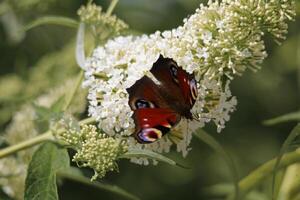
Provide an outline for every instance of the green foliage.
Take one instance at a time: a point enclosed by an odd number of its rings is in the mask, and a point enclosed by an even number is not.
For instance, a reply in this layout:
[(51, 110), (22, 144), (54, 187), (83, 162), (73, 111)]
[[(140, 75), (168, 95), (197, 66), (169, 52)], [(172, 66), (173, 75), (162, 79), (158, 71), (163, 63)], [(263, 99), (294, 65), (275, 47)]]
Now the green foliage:
[[(0, 120), (0, 124), (1, 126), (1, 122), (7, 122), (11, 117), (12, 113), (16, 110), (15, 105), (25, 100), (19, 96), (19, 95), (24, 88), (24, 81), (18, 76), (14, 74), (9, 74), (11, 75), (2, 76), (0, 79), (0, 105), (1, 111)], [(14, 104), (10, 103), (14, 101)]]
[(55, 3), (56, 0), (47, 0), (40, 2), (42, 1), (36, 0), (26, 0), (19, 2), (21, 1), (15, 0), (10, 0), (12, 1), (7, 1), (12, 7), (19, 11), (36, 11), (40, 10), (43, 11), (48, 9), (51, 4)]
[(53, 200), (58, 199), (57, 189), (56, 182), (56, 173), (60, 170), (65, 169), (69, 167), (69, 157), (67, 152), (65, 149), (61, 148), (56, 145), (52, 143), (45, 143), (35, 152), (29, 165), (28, 169), (28, 173), (26, 179), (24, 200)]
[(234, 163), (232, 159), (228, 154), (217, 140), (216, 140), (202, 129), (198, 129), (194, 134), (196, 137), (208, 145), (223, 157), (226, 162), (229, 169), (230, 169), (235, 188), (235, 199), (239, 199), (239, 188), (238, 181), (239, 179), (238, 172)]
[[(8, 37), (8, 41), (10, 44), (14, 44), (18, 43), (23, 40), (25, 36), (25, 32), (22, 29), (22, 25), (15, 12), (11, 8), (11, 7), (7, 5), (4, 9), (5, 11), (0, 11), (0, 13), (3, 12), (2, 16), (1, 17), (4, 29)], [(1, 6), (3, 9), (3, 5), (5, 5), (5, 3), (2, 3), (2, 7), (0, 4), (0, 8)]]
[[(250, 191), (259, 185), (269, 176), (273, 174), (274, 170), (274, 166), (276, 165), (277, 159), (277, 158), (271, 160), (266, 162), (260, 166), (256, 169), (252, 171), (246, 176), (241, 180), (239, 182), (240, 194), (240, 198), (242, 198), (246, 196)], [(300, 162), (300, 152), (296, 150), (292, 152), (284, 154), (281, 161), (278, 166), (277, 169), (279, 170), (284, 168), (290, 165)], [(230, 200), (234, 197), (234, 193), (230, 193), (227, 197), (228, 198), (225, 199)]]
[[(202, 189), (203, 193), (207, 196), (212, 197), (223, 197), (233, 192), (235, 188), (233, 187), (235, 186), (231, 184), (222, 183), (208, 187)], [(270, 200), (268, 196), (261, 192), (255, 191), (251, 191), (247, 196), (242, 199), (245, 200)]]
[(33, 104), (33, 107), (35, 111), (36, 115), (37, 119), (36, 117), (35, 124), (36, 126), (40, 132), (44, 132), (48, 130), (50, 127), (51, 122), (55, 122), (61, 119), (64, 115), (62, 111), (62, 109), (65, 103), (65, 96), (63, 95), (54, 102), (49, 108), (44, 106), (40, 106), (36, 104)]
[(289, 113), (278, 117), (277, 117), (267, 120), (263, 121), (264, 125), (269, 125), (267, 126), (275, 125), (281, 123), (292, 121), (300, 121), (300, 112), (298, 111), (296, 112)]
[(282, 146), (279, 153), (278, 157), (274, 166), (273, 176), (272, 187), (272, 196), (274, 199), (275, 191), (275, 187), (276, 175), (279, 165), (284, 154), (284, 153), (288, 151), (288, 149), (292, 142), (293, 141), (300, 135), (300, 123), (295, 127), (293, 129), (282, 145)]
[[(65, 1), (47, 0), (43, 1), (35, 0), (13, 0), (0, 2), (1, 34), (3, 41), (0, 46), (1, 51), (0, 104), (0, 126), (3, 131), (12, 118), (14, 112), (18, 111), (26, 103), (62, 84), (67, 79), (74, 76), (79, 71), (74, 58), (74, 30), (53, 26), (43, 26), (32, 30), (26, 33), (26, 37), (19, 37), (21, 32), (7, 31), (6, 27), (17, 24), (17, 29), (24, 29), (22, 22), (33, 22), (29, 25), (37, 26), (49, 24), (66, 25), (70, 27), (75, 27), (76, 19), (56, 17), (61, 15), (75, 17), (76, 10), (81, 5), (76, 1)], [(257, 166), (262, 164), (278, 153), (279, 144), (283, 142), (282, 134), (288, 131), (291, 127), (287, 125), (275, 127), (262, 127), (260, 123), (262, 119), (299, 109), (299, 100), (297, 84), (297, 51), (300, 47), (297, 41), (299, 37), (299, 16), (296, 22), (289, 24), (290, 28), (288, 40), (281, 47), (276, 47), (266, 42), (267, 47), (270, 52), (269, 58), (266, 62), (262, 71), (256, 74), (249, 74), (233, 82), (233, 92), (239, 101), (238, 109), (234, 114), (229, 126), (222, 132), (222, 144), (234, 149), (235, 160), (238, 166), (241, 177), (245, 176)], [(190, 172), (191, 179), (183, 184), (173, 181), (172, 177), (178, 178), (186, 175), (182, 172), (170, 173), (170, 166), (163, 166), (144, 168), (137, 168), (132, 165), (122, 165), (122, 172), (117, 177), (108, 175), (107, 179), (119, 185), (125, 185), (130, 190), (138, 192), (143, 199), (174, 199), (201, 199), (206, 200), (217, 199), (229, 193), (234, 193), (234, 188), (232, 184), (222, 187), (214, 188), (212, 198), (203, 198), (204, 192), (201, 188), (224, 181), (227, 177), (227, 170), (220, 166), (217, 158), (204, 147), (193, 143), (193, 150), (186, 159), (196, 170)], [(184, 17), (193, 12), (199, 1), (195, 0), (151, 0), (147, 1), (129, 0), (121, 0), (116, 10), (116, 14), (122, 18), (134, 29), (138, 29), (139, 34), (146, 32), (170, 29), (178, 26)], [(245, 199), (259, 200), (263, 199), (270, 200), (271, 191), (265, 188), (271, 188), (272, 181), (265, 177), (277, 173), (274, 169), (275, 159), (271, 165), (267, 163), (268, 168), (264, 167), (258, 172), (254, 170), (240, 182), (242, 194), (252, 190)], [(68, 178), (68, 169), (64, 176), (59, 172), (59, 176), (97, 188), (117, 193), (114, 189), (118, 187), (96, 182), (91, 182), (85, 177)], [(63, 197), (73, 195), (75, 199), (84, 199), (88, 195), (94, 195), (84, 188), (80, 191), (73, 191), (74, 183), (64, 182), (65, 187), (61, 192)], [(300, 121), (299, 112), (293, 112), (264, 122), (267, 126), (289, 121)], [(40, 117), (46, 116), (53, 111), (46, 107), (35, 108)], [(283, 157), (278, 164), (280, 169), (291, 164)], [(109, 0), (97, 1), (103, 8), (107, 7)], [(174, 161), (164, 157), (162, 162), (174, 165)], [(2, 19), (3, 13), (7, 16), (13, 15), (15, 19)], [(295, 1), (298, 15), (300, 10), (300, 1)], [(19, 39), (16, 44), (9, 41), (17, 35)], [(0, 199), (10, 199), (4, 194), (0, 193)], [(101, 193), (101, 199), (111, 199), (105, 194)], [(20, 131), (15, 135), (24, 136), (26, 131)], [(26, 123), (13, 124), (17, 127), (23, 127)], [(150, 159), (158, 160), (157, 155), (150, 155)], [(296, 151), (289, 158), (295, 161)], [(23, 150), (17, 157), (24, 154)], [(86, 41), (91, 41), (89, 35)], [(138, 175), (138, 181), (133, 180)], [(181, 186), (174, 190), (174, 186)], [(145, 157), (145, 151), (141, 157)], [(108, 33), (103, 33), (105, 37)], [(87, 44), (88, 49), (91, 45)], [(299, 193), (299, 189), (295, 193)]]
[(2, 87), (0, 87), (0, 94), (6, 94), (4, 98), (0, 95), (0, 108), (2, 108), (0, 118), (0, 125), (6, 123), (11, 117), (13, 113), (17, 110), (25, 103), (33, 99), (54, 87), (60, 86), (63, 82), (62, 81), (68, 78), (73, 76), (79, 70), (76, 66), (74, 55), (69, 52), (74, 51), (74, 44), (70, 44), (65, 46), (62, 50), (54, 53), (45, 55), (34, 67), (28, 70), (29, 77), (25, 80), (23, 80), (17, 76), (13, 76), (0, 78), (0, 82)]
[(57, 101), (53, 103), (50, 108), (44, 106), (40, 106), (36, 104), (33, 104), (33, 106), (37, 115), (38, 120), (47, 120), (47, 121), (56, 116), (60, 114), (61, 114), (62, 109), (65, 103), (65, 96), (61, 96)]
[(73, 28), (77, 28), (78, 24), (79, 23), (75, 20), (70, 18), (58, 16), (43, 16), (45, 17), (41, 17), (29, 23), (29, 24), (24, 27), (24, 31), (27, 31), (38, 26), (51, 24), (55, 25), (59, 25), (68, 27)]
[(97, 181), (91, 182), (89, 178), (85, 177), (82, 173), (78, 168), (71, 167), (66, 170), (61, 171), (58, 173), (59, 177), (69, 179), (83, 184), (87, 186), (93, 187), (102, 190), (107, 191), (125, 198), (128, 199), (134, 200), (138, 200), (139, 198), (123, 189), (115, 185), (105, 184)]

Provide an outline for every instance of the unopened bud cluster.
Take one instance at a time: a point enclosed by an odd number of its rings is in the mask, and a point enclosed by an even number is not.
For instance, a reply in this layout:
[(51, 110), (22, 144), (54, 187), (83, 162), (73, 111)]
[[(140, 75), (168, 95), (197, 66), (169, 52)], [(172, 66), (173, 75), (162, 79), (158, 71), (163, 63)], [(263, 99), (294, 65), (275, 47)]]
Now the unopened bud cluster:
[(70, 127), (69, 124), (66, 124), (67, 129), (58, 129), (55, 134), (56, 138), (62, 143), (76, 150), (76, 154), (74, 156), (72, 160), (77, 163), (81, 167), (89, 167), (93, 169), (95, 173), (91, 180), (94, 180), (99, 177), (99, 178), (104, 177), (107, 172), (111, 171), (118, 170), (117, 161), (121, 155), (127, 152), (127, 146), (124, 141), (110, 137), (107, 137), (107, 135), (100, 133), (94, 125), (83, 125), (79, 130), (75, 128)]
[(85, 6), (81, 6), (78, 12), (81, 22), (82, 22), (92, 27), (93, 32), (95, 37), (97, 37), (103, 39), (117, 35), (118, 35), (124, 30), (128, 28), (128, 26), (125, 22), (118, 18), (114, 15), (111, 15), (104, 12), (102, 12), (102, 7), (95, 5), (97, 4), (91, 3), (89, 3)]

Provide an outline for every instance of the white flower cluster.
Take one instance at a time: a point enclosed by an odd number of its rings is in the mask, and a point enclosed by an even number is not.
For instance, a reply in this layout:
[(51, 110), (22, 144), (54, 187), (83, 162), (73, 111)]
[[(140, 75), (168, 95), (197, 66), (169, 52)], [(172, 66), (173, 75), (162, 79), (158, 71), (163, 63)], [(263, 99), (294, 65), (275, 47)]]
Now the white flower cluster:
[(234, 110), (237, 103), (236, 98), (231, 95), (229, 84), (235, 75), (241, 75), (247, 67), (254, 70), (259, 69), (259, 65), (267, 55), (262, 37), (266, 33), (271, 33), (276, 40), (283, 39), (287, 29), (286, 22), (294, 17), (293, 5), (292, 1), (282, 0), (271, 0), (267, 1), (253, 0), (246, 1), (240, 0), (225, 0), (221, 2), (209, 1), (208, 6), (200, 5), (195, 14), (184, 20), (184, 25), (170, 31), (158, 32), (150, 35), (118, 37), (95, 49), (92, 55), (85, 63), (85, 77), (84, 86), (89, 88), (88, 98), (89, 102), (89, 114), (97, 119), (100, 129), (105, 133), (111, 136), (118, 137), (127, 136), (133, 133), (135, 125), (131, 117), (133, 113), (128, 104), (128, 94), (125, 90), (145, 75), (149, 75), (149, 70), (160, 55), (173, 59), (187, 71), (195, 74), (198, 85), (198, 98), (192, 110), (199, 117), (199, 121), (193, 121), (181, 120), (180, 124), (175, 127), (171, 134), (154, 143), (145, 145), (139, 145), (131, 137), (128, 144), (161, 152), (168, 152), (174, 140), (174, 135), (181, 139), (175, 141), (178, 151), (182, 152), (184, 156), (187, 154), (192, 132), (206, 123), (212, 121), (217, 125), (218, 133), (223, 128), (225, 123), (230, 118), (229, 114)]

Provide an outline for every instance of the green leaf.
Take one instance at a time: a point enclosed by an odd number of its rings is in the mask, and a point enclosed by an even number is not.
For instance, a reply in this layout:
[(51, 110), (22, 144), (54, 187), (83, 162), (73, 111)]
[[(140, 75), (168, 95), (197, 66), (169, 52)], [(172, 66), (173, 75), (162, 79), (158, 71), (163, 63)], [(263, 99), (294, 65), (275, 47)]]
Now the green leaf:
[(51, 115), (51, 112), (49, 108), (42, 106), (40, 106), (36, 104), (32, 104), (34, 108), (35, 112), (36, 115), (38, 120), (40, 121), (49, 119)]
[(65, 95), (63, 95), (52, 104), (50, 109), (52, 112), (53, 113), (57, 113), (61, 112), (65, 103)]
[(300, 112), (298, 111), (299, 112), (294, 112), (290, 113), (274, 118), (267, 120), (264, 121), (263, 124), (266, 125), (270, 126), (273, 125), (286, 122), (293, 121), (300, 121)]
[(28, 168), (27, 175), (25, 183), (25, 189), (24, 200), (57, 200), (58, 198), (56, 182), (56, 172), (60, 170), (65, 169), (69, 167), (69, 157), (66, 149), (60, 148), (55, 143), (47, 142), (42, 145), (34, 154)]
[(89, 178), (85, 177), (79, 169), (74, 167), (71, 167), (66, 170), (63, 170), (58, 172), (58, 176), (62, 178), (66, 178), (83, 184), (89, 186), (94, 187), (98, 189), (107, 191), (121, 196), (125, 198), (134, 200), (138, 200), (139, 198), (123, 189), (117, 186), (94, 181), (95, 182), (91, 182)]
[[(255, 188), (256, 188), (264, 182), (265, 182), (267, 177), (272, 175), (277, 158), (276, 158), (266, 162), (252, 171), (242, 179), (239, 181), (240, 193), (241, 200), (243, 200), (244, 196), (249, 193), (249, 192)], [(284, 154), (280, 163), (278, 167), (278, 171), (280, 169), (284, 169), (289, 166), (293, 164), (298, 163), (300, 162), (300, 154), (299, 150), (295, 150), (295, 151), (288, 153)], [(227, 196), (226, 200), (230, 200), (234, 197), (232, 193), (231, 194)]]
[(235, 188), (235, 199), (239, 199), (239, 187), (238, 183), (239, 179), (238, 173), (235, 165), (232, 159), (224, 149), (219, 143), (219, 142), (214, 139), (211, 135), (207, 134), (204, 130), (200, 129), (198, 129), (194, 134), (197, 138), (201, 140), (208, 145), (218, 153), (224, 158), (231, 172)]
[(37, 104), (32, 104), (35, 111), (36, 117), (35, 121), (34, 119), (35, 128), (40, 132), (44, 132), (48, 130), (49, 126), (49, 121), (51, 118), (53, 114), (51, 112), (49, 108), (43, 106), (35, 105)]
[(179, 165), (176, 162), (169, 158), (160, 154), (149, 150), (141, 149), (129, 149), (129, 151), (121, 156), (121, 158), (129, 158), (127, 159), (139, 157), (147, 158), (159, 161), (164, 162), (171, 165)]
[(36, 119), (35, 124), (39, 131), (43, 132), (47, 130), (49, 128), (49, 124), (50, 120), (58, 121), (59, 120), (62, 118), (63, 118), (63, 114), (62, 109), (64, 105), (65, 101), (65, 97), (64, 95), (59, 98), (52, 104), (50, 108), (33, 104), (34, 109), (37, 116), (37, 121)]
[(50, 108), (38, 105), (34, 103), (33, 102), (33, 106), (37, 115), (38, 120), (42, 121), (45, 120), (49, 120), (52, 118), (54, 118), (61, 115), (61, 112), (65, 102), (65, 95), (64, 95), (59, 98), (52, 104)]
[(60, 25), (73, 28), (77, 28), (78, 24), (79, 23), (75, 20), (70, 18), (58, 16), (45, 16), (37, 19), (25, 26), (24, 30), (27, 31), (38, 26), (43, 25), (49, 24)]
[(284, 142), (281, 148), (275, 164), (273, 170), (273, 172), (272, 177), (273, 175), (272, 182), (272, 196), (274, 199), (275, 190), (276, 174), (279, 167), (280, 162), (285, 152), (286, 153), (288, 150), (290, 145), (296, 138), (296, 137), (300, 135), (300, 123), (298, 123), (293, 129), (289, 135)]

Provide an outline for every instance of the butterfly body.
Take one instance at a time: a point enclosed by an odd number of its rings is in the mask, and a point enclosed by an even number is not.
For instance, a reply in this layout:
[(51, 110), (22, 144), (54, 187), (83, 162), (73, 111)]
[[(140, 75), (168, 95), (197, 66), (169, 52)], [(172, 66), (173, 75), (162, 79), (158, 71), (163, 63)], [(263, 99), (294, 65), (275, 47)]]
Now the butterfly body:
[(177, 64), (173, 59), (160, 56), (158, 60), (153, 65), (150, 71), (153, 76), (152, 79), (147, 76), (143, 77), (127, 90), (129, 94), (129, 105), (134, 112), (133, 117), (136, 127), (136, 129), (133, 135), (139, 143), (152, 143), (170, 131), (171, 128), (178, 124), (181, 118), (183, 117), (187, 119), (193, 119), (191, 109), (194, 104), (197, 97), (197, 85), (193, 74), (188, 73), (180, 67)]

